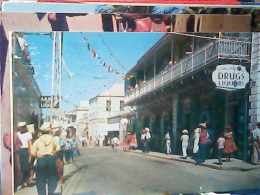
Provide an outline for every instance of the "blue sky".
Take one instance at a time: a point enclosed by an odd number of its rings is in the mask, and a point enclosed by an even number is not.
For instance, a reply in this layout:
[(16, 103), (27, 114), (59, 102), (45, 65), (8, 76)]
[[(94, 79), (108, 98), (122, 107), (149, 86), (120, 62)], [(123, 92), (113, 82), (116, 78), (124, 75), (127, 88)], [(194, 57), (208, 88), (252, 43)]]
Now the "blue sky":
[[(63, 67), (62, 82), (62, 95), (66, 101), (62, 101), (61, 105), (63, 110), (68, 111), (73, 108), (73, 105), (78, 105), (79, 101), (91, 99), (97, 95), (115, 84), (124, 82), (122, 75), (118, 75), (110, 72), (100, 64), (101, 59), (113, 69), (114, 69), (121, 73), (126, 73), (130, 68), (134, 66), (139, 58), (165, 34), (161, 33), (82, 33), (65, 32), (63, 35), (63, 58), (69, 70), (73, 75), (71, 79)], [(48, 35), (38, 35), (28, 34), (25, 38), (29, 45), (29, 49), (32, 59), (32, 63), (35, 67), (36, 77), (43, 95), (51, 95), (51, 75), (52, 53), (52, 38)], [(98, 55), (100, 59), (94, 58), (90, 50), (88, 49), (87, 44), (83, 39), (83, 37), (87, 38), (89, 43), (90, 47), (94, 49)]]

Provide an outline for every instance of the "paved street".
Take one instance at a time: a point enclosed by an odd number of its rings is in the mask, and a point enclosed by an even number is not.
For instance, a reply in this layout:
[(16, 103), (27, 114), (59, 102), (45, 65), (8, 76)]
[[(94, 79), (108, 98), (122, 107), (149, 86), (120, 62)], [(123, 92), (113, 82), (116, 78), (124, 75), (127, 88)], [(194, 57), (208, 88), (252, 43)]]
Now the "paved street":
[[(121, 151), (116, 152), (109, 149), (99, 148), (85, 148), (81, 150), (81, 155), (73, 163), (65, 165), (65, 181), (61, 188), (60, 184), (56, 192), (62, 191), (64, 195), (88, 195), (111, 194), (160, 194), (169, 193), (171, 194), (182, 193), (208, 192), (212, 191), (219, 192), (236, 190), (255, 189), (260, 188), (260, 178), (259, 169), (248, 171), (222, 170), (217, 170), (201, 166), (197, 166), (192, 164), (157, 158)], [(20, 195), (36, 195), (36, 186), (28, 187), (18, 190), (15, 194)]]

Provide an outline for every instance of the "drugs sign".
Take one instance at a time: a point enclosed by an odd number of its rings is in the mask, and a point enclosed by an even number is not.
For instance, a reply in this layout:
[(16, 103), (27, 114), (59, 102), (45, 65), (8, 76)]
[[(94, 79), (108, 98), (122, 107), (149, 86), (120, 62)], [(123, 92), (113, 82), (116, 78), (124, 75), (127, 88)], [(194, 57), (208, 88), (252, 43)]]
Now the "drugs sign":
[(40, 108), (51, 108), (51, 100), (53, 97), (53, 108), (59, 108), (59, 102), (57, 97), (55, 96), (41, 96), (40, 99)]
[(246, 70), (245, 67), (238, 65), (227, 64), (225, 65), (221, 65), (217, 66), (216, 70), (212, 73), (212, 79), (218, 88), (229, 90), (241, 89), (245, 88), (246, 85), (249, 81), (249, 74)]

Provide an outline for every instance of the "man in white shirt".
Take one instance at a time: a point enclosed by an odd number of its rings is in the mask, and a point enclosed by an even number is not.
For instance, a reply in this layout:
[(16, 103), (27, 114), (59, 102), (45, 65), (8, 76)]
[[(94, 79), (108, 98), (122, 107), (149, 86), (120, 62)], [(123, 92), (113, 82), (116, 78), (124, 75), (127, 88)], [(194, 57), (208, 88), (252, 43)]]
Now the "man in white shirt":
[(146, 142), (145, 144), (146, 137), (146, 133), (144, 129), (141, 135), (142, 151), (143, 152), (145, 152), (145, 146)]
[(19, 122), (17, 126), (19, 132), (17, 133), (19, 138), (20, 138), (22, 145), (18, 151), (18, 152), (20, 156), (21, 166), (23, 177), (23, 182), (27, 182), (25, 183), (30, 184), (32, 183), (30, 176), (30, 171), (31, 167), (30, 163), (31, 159), (31, 155), (29, 152), (32, 145), (32, 134), (29, 132), (28, 131), (26, 126), (26, 122)]
[(258, 122), (256, 126), (257, 126), (257, 128), (253, 130), (252, 130), (253, 146), (252, 162), (252, 164), (256, 165), (259, 159), (260, 151), (259, 146), (260, 148), (260, 122)]
[(117, 146), (119, 145), (119, 140), (118, 136), (116, 136), (112, 139), (113, 149), (116, 150), (117, 150)]
[(144, 143), (145, 141), (145, 153), (149, 153), (149, 143), (151, 139), (150, 129), (146, 127), (145, 129), (146, 133), (145, 139)]

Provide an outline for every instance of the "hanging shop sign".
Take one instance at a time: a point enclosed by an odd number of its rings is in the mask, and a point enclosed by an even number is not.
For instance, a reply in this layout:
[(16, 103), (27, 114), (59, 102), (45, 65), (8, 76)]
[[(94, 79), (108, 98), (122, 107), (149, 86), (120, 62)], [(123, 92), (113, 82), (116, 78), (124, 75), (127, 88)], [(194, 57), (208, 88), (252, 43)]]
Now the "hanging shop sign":
[(52, 98), (50, 97), (53, 97), (53, 108), (59, 108), (59, 102), (57, 97), (55, 96), (41, 96), (40, 99), (40, 108), (51, 108), (51, 100)]
[(249, 81), (249, 74), (244, 67), (240, 65), (226, 64), (225, 65), (221, 65), (217, 66), (215, 71), (212, 74), (212, 79), (215, 84), (216, 84), (217, 88), (226, 89), (224, 90), (229, 90), (244, 89), (246, 85)]

